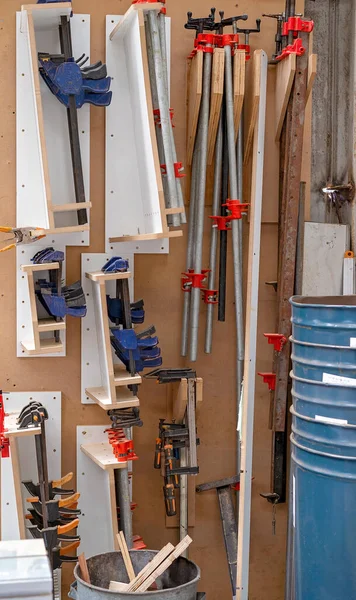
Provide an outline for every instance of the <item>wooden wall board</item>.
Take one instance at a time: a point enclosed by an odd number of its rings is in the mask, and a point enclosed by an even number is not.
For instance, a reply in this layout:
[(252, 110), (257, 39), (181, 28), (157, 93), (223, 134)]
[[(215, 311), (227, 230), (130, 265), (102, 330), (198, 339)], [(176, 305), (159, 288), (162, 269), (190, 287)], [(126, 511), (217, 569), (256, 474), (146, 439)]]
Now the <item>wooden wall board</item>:
[(307, 101), (309, 97), (312, 90), (313, 85), (315, 78), (317, 74), (317, 54), (310, 54), (309, 58), (308, 75), (307, 92), (306, 99)]
[[(62, 389), (62, 472), (74, 471), (81, 474), (80, 465), (76, 469), (76, 427), (103, 424), (103, 410), (97, 405), (81, 406), (81, 336), (79, 319), (70, 319), (67, 328), (67, 357), (24, 360), (17, 358), (14, 334), (16, 323), (16, 277), (14, 252), (1, 254), (0, 275), (5, 284), (0, 293), (0, 328), (2, 335), (0, 354), (4, 386), (12, 390), (40, 389)], [(234, 324), (234, 313), (231, 262), (231, 249), (229, 245), (228, 263), (227, 318), (226, 323), (214, 323), (214, 351), (212, 355), (200, 355), (196, 365), (198, 375), (204, 379), (204, 405), (200, 412), (198, 424), (201, 441), (199, 456), (200, 472), (197, 483), (235, 475), (235, 431), (233, 378), (221, 374), (233, 372), (235, 361), (229, 340)], [(271, 435), (268, 429), (269, 394), (259, 377), (256, 386), (255, 436), (252, 496), (250, 591), (253, 600), (283, 600), (286, 520), (286, 505), (277, 507), (277, 536), (272, 536), (270, 507), (258, 494), (269, 489), (270, 452)], [(170, 255), (164, 250), (154, 256), (143, 253), (135, 257), (135, 298), (144, 297), (147, 323), (156, 325), (165, 365), (183, 366), (176, 340), (180, 338), (182, 297), (180, 291), (180, 273), (184, 271), (186, 236), (170, 241)], [(149, 548), (160, 548), (169, 541), (178, 542), (178, 534), (172, 529), (166, 529), (160, 475), (152, 467), (154, 442), (160, 417), (165, 417), (166, 395), (165, 388), (145, 379), (141, 387), (141, 414), (145, 425), (135, 432), (135, 448), (140, 458), (135, 464), (133, 499), (139, 503), (134, 515), (134, 531), (142, 536)], [(274, 99), (273, 75), (269, 72), (265, 167), (260, 288), (257, 370), (269, 371), (272, 363), (272, 349), (263, 343), (263, 331), (273, 331), (276, 318), (276, 300), (274, 291), (264, 281), (276, 279), (277, 245), (276, 208), (278, 201), (278, 152), (274, 140)], [(7, 0), (2, 7), (2, 46), (6, 59), (0, 65), (1, 88), (0, 155), (1, 223), (15, 224), (15, 111), (15, 12), (20, 6), (13, 0)], [(201, 567), (202, 577), (199, 589), (208, 591), (209, 600), (231, 597), (231, 591), (216, 493), (196, 497), (196, 522), (190, 556)], [(184, 85), (187, 57), (193, 45), (194, 32), (185, 30), (186, 14), (193, 6), (189, 0), (166, 0), (167, 12), (172, 18), (172, 102), (178, 155), (185, 162), (185, 104)], [(105, 114), (101, 108), (91, 108), (91, 242), (88, 253), (103, 253), (105, 248), (104, 220), (105, 170)], [(91, 14), (91, 61), (105, 60), (105, 20), (107, 14), (123, 13), (130, 7), (130, 0), (121, 0), (119, 10), (117, 0), (73, 0), (73, 12)], [(282, 7), (280, 0), (240, 0), (238, 9), (248, 14), (251, 23), (264, 12), (279, 12)], [(274, 50), (275, 21), (265, 19), (261, 33), (251, 36), (252, 51), (262, 46), (270, 57)], [(67, 281), (75, 281), (81, 277), (81, 247), (67, 248)], [(64, 600), (73, 579), (73, 565), (65, 565), (62, 570)], [(194, 12), (208, 14), (211, 6), (206, 0), (194, 0)], [(204, 263), (208, 265), (208, 210), (206, 210)], [(108, 245), (107, 249), (124, 256), (129, 245)], [(235, 1), (226, 0), (224, 7), (227, 16), (236, 13)], [(249, 197), (248, 165), (245, 169), (245, 198)], [(139, 241), (131, 251), (144, 252)], [(251, 65), (247, 63), (246, 75), (249, 79)], [(302, 4), (297, 2), (297, 12), (303, 12)], [(211, 183), (206, 202), (211, 202)], [(164, 247), (166, 240), (160, 240), (159, 247)], [(86, 516), (81, 518), (84, 527)], [(183, 182), (186, 187), (188, 176)]]

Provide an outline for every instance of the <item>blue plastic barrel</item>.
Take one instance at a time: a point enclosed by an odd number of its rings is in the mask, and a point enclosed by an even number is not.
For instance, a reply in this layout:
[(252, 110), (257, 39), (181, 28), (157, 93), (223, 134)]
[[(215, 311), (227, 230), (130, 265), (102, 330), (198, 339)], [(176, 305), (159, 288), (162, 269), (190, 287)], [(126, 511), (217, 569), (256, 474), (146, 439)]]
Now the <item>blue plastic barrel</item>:
[(320, 344), (340, 346), (351, 346), (351, 338), (356, 338), (356, 296), (318, 297), (313, 297), (293, 296), (290, 301), (292, 306), (292, 335), (295, 340)]
[[(313, 432), (318, 439), (313, 440), (310, 431), (305, 432), (301, 426), (303, 420), (294, 415), (296, 433), (291, 434), (291, 472), (292, 506), (293, 548), (294, 600), (351, 600), (356, 598), (356, 571), (355, 566), (356, 546), (356, 427), (334, 425), (323, 423), (313, 423)], [(343, 441), (346, 429), (349, 445)], [(344, 451), (350, 454), (345, 456)], [(349, 455), (354, 451), (354, 456)]]
[(331, 384), (299, 378), (291, 371), (293, 406), (296, 412), (307, 417), (315, 418), (316, 415), (328, 418), (333, 418), (345, 420), (350, 424), (356, 425), (356, 389), (352, 387), (346, 386), (339, 384)]
[(343, 346), (315, 344), (308, 342), (300, 342), (291, 337), (292, 351), (293, 372), (297, 377), (319, 381), (323, 381), (324, 374), (331, 374), (349, 378), (355, 378), (355, 387), (356, 385), (356, 348), (352, 348)]

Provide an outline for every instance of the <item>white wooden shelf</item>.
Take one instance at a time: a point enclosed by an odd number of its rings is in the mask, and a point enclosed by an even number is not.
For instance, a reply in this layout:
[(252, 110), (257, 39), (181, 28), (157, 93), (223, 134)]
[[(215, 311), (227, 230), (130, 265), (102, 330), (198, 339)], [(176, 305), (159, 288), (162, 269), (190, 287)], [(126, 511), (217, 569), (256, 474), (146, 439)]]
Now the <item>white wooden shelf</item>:
[(102, 469), (105, 470), (121, 469), (126, 468), (128, 464), (127, 461), (123, 462), (118, 462), (113, 453), (112, 445), (108, 442), (101, 442), (103, 443), (84, 444), (80, 446), (82, 452), (92, 460), (96, 464)]
[(17, 420), (19, 416), (20, 412), (16, 412), (12, 413), (5, 414), (4, 425), (5, 431), (4, 433), (5, 437), (11, 438), (14, 437), (23, 437), (40, 434), (42, 428), (38, 427), (31, 427), (23, 429), (19, 429), (17, 424)]
[[(50, 91), (40, 76), (38, 62), (38, 52), (47, 52), (56, 54), (60, 53), (59, 28), (61, 16), (71, 17), (72, 12), (71, 2), (23, 5), (21, 11), (17, 13), (17, 108), (16, 112), (17, 126), (17, 226), (31, 225), (42, 228), (52, 234), (70, 234), (70, 244), (75, 245), (89, 244), (89, 224), (79, 225), (77, 221), (77, 210), (87, 209), (88, 218), (91, 205), (89, 198), (90, 120), (88, 104), (77, 111), (86, 198), (86, 203), (76, 203), (74, 185), (66, 109)], [(74, 58), (84, 53), (90, 56), (90, 15), (75, 15), (70, 18), (71, 23), (73, 50)]]
[[(142, 5), (136, 4), (131, 6), (124, 16), (108, 15), (106, 22), (106, 61), (108, 70), (113, 77), (112, 85), (113, 97), (111, 105), (106, 109), (106, 237), (110, 243), (156, 240), (182, 236), (182, 230), (170, 230), (167, 224), (167, 215), (172, 213), (172, 209), (166, 209), (165, 205), (161, 172), (158, 153), (150, 85), (144, 19), (144, 11), (162, 9), (160, 2)], [(170, 19), (166, 19), (167, 25), (167, 46), (170, 46)], [(177, 212), (183, 209), (173, 209)]]
[(130, 407), (139, 405), (139, 401), (137, 397), (132, 395), (127, 386), (139, 384), (143, 381), (139, 374), (132, 376), (121, 362), (115, 364), (110, 339), (111, 334), (110, 330), (107, 306), (107, 293), (106, 284), (112, 282), (125, 279), (128, 280), (131, 276), (131, 272), (115, 273), (104, 273), (100, 271), (85, 272), (85, 277), (91, 281), (95, 318), (95, 322), (100, 369), (100, 385), (96, 385), (85, 388), (85, 394), (92, 400), (104, 409), (108, 409), (112, 407)]
[(56, 331), (65, 331), (66, 327), (66, 323), (63, 319), (57, 320), (50, 317), (41, 319), (38, 313), (38, 303), (35, 291), (35, 278), (34, 274), (44, 271), (59, 270), (59, 262), (54, 263), (23, 265), (20, 266), (20, 270), (26, 274), (27, 278), (28, 288), (29, 308), (31, 315), (31, 331), (26, 331), (26, 339), (21, 339), (21, 345), (25, 353), (29, 355), (54, 354), (63, 351), (64, 347), (62, 341), (56, 342), (54, 337), (41, 338), (41, 334), (47, 334)]

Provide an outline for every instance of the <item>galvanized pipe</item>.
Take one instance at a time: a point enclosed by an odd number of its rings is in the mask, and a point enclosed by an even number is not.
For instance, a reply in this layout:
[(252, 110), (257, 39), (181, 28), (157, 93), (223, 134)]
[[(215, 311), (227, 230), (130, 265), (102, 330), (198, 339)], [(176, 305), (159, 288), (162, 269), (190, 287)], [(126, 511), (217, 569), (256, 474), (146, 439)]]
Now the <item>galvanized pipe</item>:
[[(222, 165), (223, 143), (223, 116), (221, 112), (219, 122), (215, 150), (215, 161), (214, 184), (212, 207), (212, 215), (216, 215), (218, 214), (222, 183)], [(209, 289), (215, 289), (217, 249), (218, 235), (218, 229), (212, 222), (210, 245), (210, 250), (208, 286)], [(213, 317), (214, 315), (214, 304), (207, 304), (206, 326), (205, 347), (205, 352), (209, 354), (212, 350)]]
[[(219, 279), (218, 302), (218, 319), (221, 323), (225, 321), (226, 303), (226, 277), (227, 255), (227, 231), (221, 229), (220, 234), (219, 265)], [(227, 131), (225, 115), (225, 105), (222, 109), (224, 123), (223, 124), (223, 141), (222, 174), (221, 204), (220, 213), (222, 216), (226, 216), (227, 212), (226, 207), (223, 206), (228, 198), (229, 178), (228, 153), (227, 140)]]
[[(155, 73), (155, 67), (153, 57), (151, 34), (146, 16), (145, 21), (146, 45), (151, 88), (152, 104), (154, 110), (159, 109), (158, 97)], [(155, 125), (158, 151), (160, 164), (164, 164), (165, 160), (162, 136), (161, 128), (158, 122)], [(162, 180), (165, 202), (167, 208), (170, 208), (169, 202), (169, 194), (166, 176), (162, 174)], [(167, 215), (167, 225), (174, 225), (173, 215)]]
[[(160, 38), (161, 49), (163, 66), (164, 82), (166, 90), (167, 103), (169, 108), (170, 93), (168, 79), (167, 51), (166, 36), (166, 18), (163, 13), (159, 13), (158, 18)], [(176, 177), (177, 199), (177, 206), (184, 209), (184, 200), (183, 195), (180, 178)], [(170, 133), (173, 158), (174, 163), (178, 162), (172, 124), (171, 121)], [(173, 216), (177, 218), (172, 220), (177, 222), (177, 224), (186, 224), (187, 220), (186, 219), (185, 211), (183, 209), (183, 212)]]
[(132, 533), (132, 519), (130, 495), (129, 483), (128, 468), (115, 469), (116, 495), (120, 510), (120, 528), (123, 532), (129, 549), (133, 548)]
[[(235, 308), (237, 335), (237, 396), (239, 400), (243, 374), (244, 350), (243, 312), (242, 299), (242, 258), (240, 255), (240, 230), (238, 220), (231, 221), (233, 257), (234, 285), (235, 299)], [(227, 136), (229, 163), (229, 179), (231, 200), (238, 200), (237, 168), (236, 159), (233, 94), (232, 71), (231, 48), (227, 44), (224, 49), (225, 51), (225, 77)]]
[(171, 122), (164, 76), (164, 67), (163, 63), (158, 25), (158, 16), (155, 10), (151, 10), (147, 12), (148, 23), (150, 28), (153, 57), (155, 68), (155, 76), (160, 114), (161, 128), (165, 159), (167, 178), (167, 185), (169, 193), (167, 200), (167, 205), (173, 208), (178, 206), (176, 182), (174, 167), (174, 161), (171, 143)]
[[(194, 272), (197, 274), (202, 272), (202, 255), (206, 185), (207, 165), (208, 137), (209, 118), (210, 108), (210, 91), (212, 64), (212, 54), (209, 52), (205, 52), (204, 57), (203, 82), (203, 87), (199, 120), (199, 128), (201, 132), (199, 156), (198, 169), (198, 179), (196, 203), (196, 224), (194, 252)], [(190, 339), (190, 361), (197, 361), (199, 319), (200, 299), (201, 290), (197, 287), (192, 287), (191, 292), (190, 329), (191, 334)]]
[[(193, 268), (194, 238), (195, 240), (195, 215), (196, 205), (197, 183), (197, 170), (199, 161), (200, 145), (200, 133), (198, 132), (195, 143), (192, 165), (191, 174), (190, 207), (189, 205), (188, 237), (186, 259), (186, 272)], [(188, 353), (189, 325), (191, 290), (183, 293), (184, 300), (183, 301), (182, 339), (181, 344), (181, 355), (185, 357)]]

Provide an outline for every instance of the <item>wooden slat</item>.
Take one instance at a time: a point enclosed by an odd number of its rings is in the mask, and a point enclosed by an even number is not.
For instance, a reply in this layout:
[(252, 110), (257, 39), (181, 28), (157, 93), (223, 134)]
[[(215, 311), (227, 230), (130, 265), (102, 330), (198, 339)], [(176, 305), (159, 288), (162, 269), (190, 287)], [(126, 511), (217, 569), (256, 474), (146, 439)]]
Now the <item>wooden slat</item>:
[(242, 111), (245, 92), (245, 85), (246, 63), (246, 55), (244, 50), (238, 50), (235, 54), (233, 60), (233, 83), (234, 105), (234, 116), (235, 134), (235, 138), (237, 138), (241, 117)]
[(111, 444), (108, 442), (105, 443), (93, 444), (87, 444), (81, 445), (81, 449), (86, 456), (87, 456), (94, 462), (103, 470), (109, 470), (127, 468), (127, 462), (118, 462), (113, 453)]
[(140, 572), (130, 584), (128, 590), (129, 592), (134, 591), (140, 586), (147, 577), (151, 575), (158, 566), (171, 554), (175, 547), (170, 543), (169, 543), (161, 549), (155, 556)]
[(182, 423), (184, 418), (188, 400), (188, 380), (184, 378), (179, 382), (178, 386), (172, 383), (173, 389), (173, 418), (176, 423)]
[(317, 54), (312, 54), (309, 56), (308, 69), (308, 80), (307, 84), (306, 101), (307, 102), (311, 93), (313, 85), (317, 72)]
[(166, 232), (160, 233), (144, 234), (128, 236), (112, 237), (108, 239), (110, 243), (122, 242), (139, 241), (151, 240), (156, 239), (161, 239), (179, 237), (183, 236), (183, 230), (169, 230)]
[(125, 279), (131, 278), (131, 272), (129, 271), (123, 272), (107, 273), (100, 271), (94, 272), (88, 272), (84, 275), (89, 279), (95, 282), (104, 283), (107, 281)]
[(212, 65), (211, 93), (208, 138), (208, 165), (212, 164), (214, 154), (217, 131), (219, 122), (222, 103), (224, 90), (224, 67), (225, 57), (223, 48), (215, 48), (214, 51)]
[(54, 338), (49, 338), (51, 339), (46, 339), (40, 340), (39, 346), (35, 347), (32, 343), (25, 341), (21, 341), (21, 345), (24, 350), (26, 354), (32, 355), (49, 354), (53, 354), (57, 353), (62, 352), (64, 348), (62, 342), (56, 343)]
[(203, 69), (203, 51), (198, 50), (194, 57), (187, 60), (192, 62), (189, 67), (189, 78), (187, 82), (188, 89), (187, 96), (187, 129), (186, 133), (187, 137), (187, 165), (191, 165), (198, 122), (202, 93)]
[(75, 202), (71, 203), (61, 205), (53, 204), (52, 203), (51, 209), (54, 213), (77, 211), (83, 209), (88, 209), (92, 207), (92, 203), (90, 202), (73, 203)]
[(279, 62), (276, 67), (277, 71), (276, 78), (275, 101), (276, 127), (276, 142), (279, 142), (289, 100), (292, 87), (294, 80), (296, 68), (296, 54), (290, 54), (287, 58)]
[(188, 547), (191, 543), (192, 539), (187, 535), (174, 549), (172, 553), (151, 573), (138, 588), (136, 588), (137, 593), (141, 593), (146, 591), (153, 584), (157, 578), (165, 572), (171, 565)]
[(244, 165), (248, 162), (251, 152), (254, 132), (257, 120), (260, 97), (260, 83), (261, 61), (261, 56), (262, 50), (256, 50), (253, 55), (252, 74), (252, 92), (249, 101), (246, 105), (246, 129), (245, 144)]
[(111, 402), (110, 398), (104, 388), (100, 387), (96, 388), (86, 388), (85, 393), (101, 407), (105, 410), (110, 410), (120, 408), (127, 408), (141, 405), (140, 404), (139, 399), (130, 392), (130, 390), (124, 386), (116, 388), (116, 402)]
[(4, 435), (9, 438), (16, 437), (25, 437), (39, 434), (41, 431), (40, 427), (36, 427), (23, 429), (19, 429), (17, 423), (17, 419), (20, 413), (10, 413), (5, 417), (4, 428), (5, 426), (5, 431)]
[(24, 265), (20, 265), (21, 270), (25, 272), (30, 272), (30, 271), (34, 272), (48, 270), (54, 270), (59, 269), (59, 263), (57, 262), (52, 262), (54, 263), (36, 264)]
[(48, 332), (61, 330), (65, 330), (66, 328), (66, 323), (63, 321), (58, 321), (58, 323), (55, 319), (51, 318), (47, 318), (49, 319), (41, 319), (38, 323), (37, 328), (40, 333), (44, 332)]

